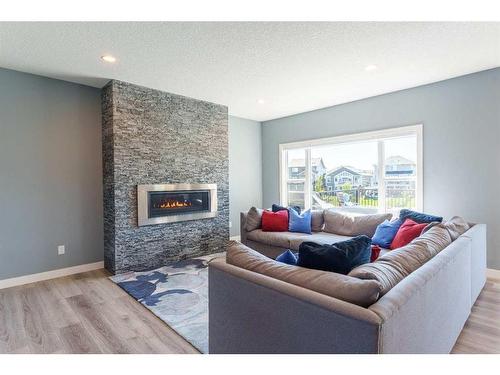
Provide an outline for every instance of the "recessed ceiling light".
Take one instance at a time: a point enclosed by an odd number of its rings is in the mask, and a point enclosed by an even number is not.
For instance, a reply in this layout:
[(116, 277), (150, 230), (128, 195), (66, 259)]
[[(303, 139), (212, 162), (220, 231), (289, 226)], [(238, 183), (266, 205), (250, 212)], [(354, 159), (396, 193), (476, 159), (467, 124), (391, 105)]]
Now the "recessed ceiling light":
[(264, 104), (265, 102), (266, 101), (262, 99), (258, 99), (257, 103), (258, 102), (260, 104)]
[(367, 72), (376, 70), (378, 67), (376, 65), (370, 64), (371, 65), (367, 65), (365, 68), (365, 72), (366, 70)]
[(112, 63), (116, 62), (116, 58), (114, 56), (110, 55), (105, 55), (101, 56), (101, 59), (105, 61), (105, 62)]

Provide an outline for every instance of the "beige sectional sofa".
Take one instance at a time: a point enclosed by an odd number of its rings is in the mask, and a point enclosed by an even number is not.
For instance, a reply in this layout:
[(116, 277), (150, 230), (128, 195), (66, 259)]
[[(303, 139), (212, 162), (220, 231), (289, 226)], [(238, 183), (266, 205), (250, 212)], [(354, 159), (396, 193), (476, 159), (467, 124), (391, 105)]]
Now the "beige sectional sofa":
[[(242, 243), (233, 243), (228, 249), (226, 258), (211, 262), (209, 266), (209, 353), (449, 353), (453, 346), (486, 280), (486, 226), (482, 224), (469, 224), (457, 218), (435, 226), (403, 248), (388, 252), (375, 262), (357, 267), (348, 276), (283, 264), (270, 259), (286, 248), (298, 249), (298, 244), (306, 239), (330, 244), (350, 237), (319, 231), (310, 235), (287, 234), (278, 238), (269, 236), (267, 232), (249, 238), (250, 231), (242, 232)], [(244, 213), (242, 223), (246, 220)]]

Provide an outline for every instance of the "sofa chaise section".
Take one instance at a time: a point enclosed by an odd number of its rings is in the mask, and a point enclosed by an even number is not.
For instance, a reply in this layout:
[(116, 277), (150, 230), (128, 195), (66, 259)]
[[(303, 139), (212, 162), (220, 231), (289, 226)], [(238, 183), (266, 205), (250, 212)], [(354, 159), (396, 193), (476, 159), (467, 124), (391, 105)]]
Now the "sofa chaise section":
[(377, 353), (378, 341), (381, 318), (375, 313), (365, 308), (279, 280), (231, 265), (220, 259), (209, 264), (209, 353), (255, 354), (267, 353)]
[(476, 224), (431, 259), (400, 282), (373, 304), (367, 308), (226, 263), (223, 259), (209, 264), (209, 352), (214, 353), (449, 353), (469, 316), (471, 308), (485, 282), (486, 230), (484, 224)]

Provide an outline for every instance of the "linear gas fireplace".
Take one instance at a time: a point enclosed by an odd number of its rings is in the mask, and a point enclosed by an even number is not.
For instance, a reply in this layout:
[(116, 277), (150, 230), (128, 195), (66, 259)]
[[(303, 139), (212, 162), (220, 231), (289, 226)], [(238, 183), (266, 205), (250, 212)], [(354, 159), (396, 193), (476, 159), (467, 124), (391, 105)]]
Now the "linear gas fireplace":
[(217, 214), (217, 188), (216, 184), (157, 184), (155, 185), (138, 185), (137, 189), (138, 197), (138, 225), (140, 226), (199, 219), (215, 217)]

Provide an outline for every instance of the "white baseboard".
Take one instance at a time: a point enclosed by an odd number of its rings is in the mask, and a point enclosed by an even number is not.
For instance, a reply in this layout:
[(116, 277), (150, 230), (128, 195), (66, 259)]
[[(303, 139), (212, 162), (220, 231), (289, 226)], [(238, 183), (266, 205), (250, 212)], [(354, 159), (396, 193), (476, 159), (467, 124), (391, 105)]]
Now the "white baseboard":
[(240, 241), (241, 237), (239, 235), (237, 236), (232, 236), (231, 235), (230, 240), (236, 241)]
[(75, 274), (104, 268), (104, 261), (94, 263), (86, 264), (70, 267), (48, 271), (40, 273), (34, 274), (11, 278), (0, 280), (0, 289), (32, 283), (47, 280)]

